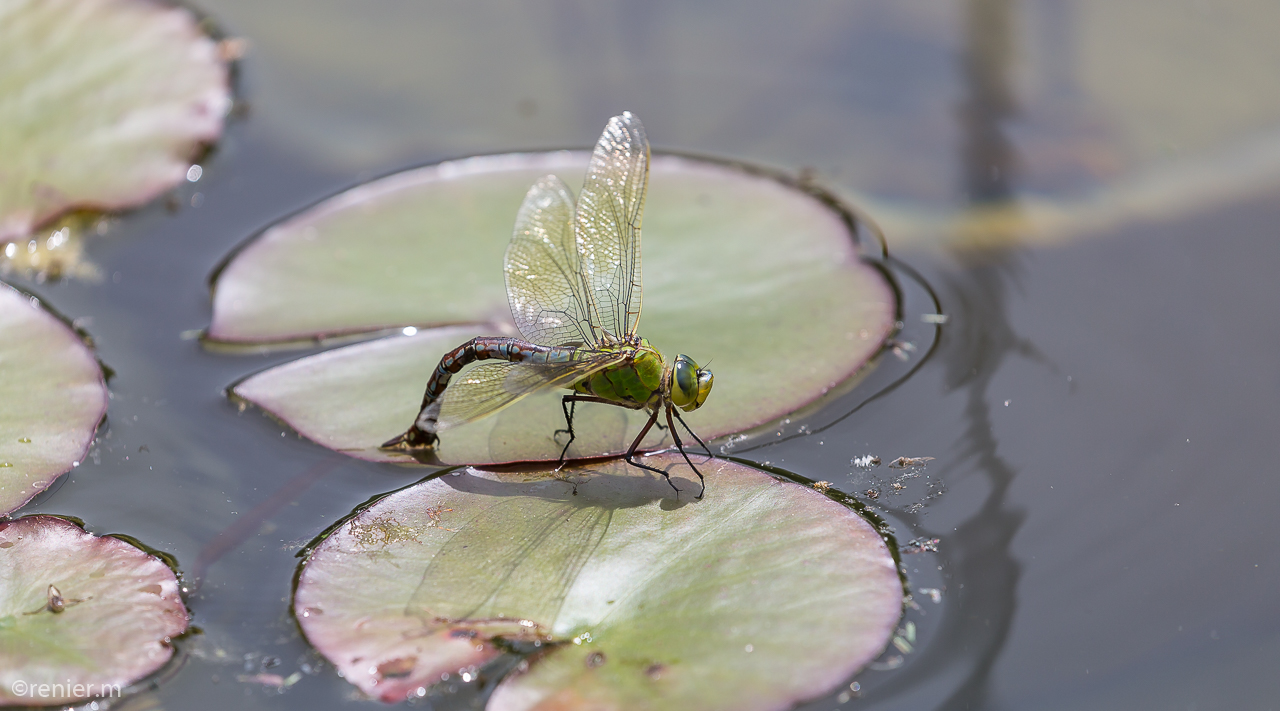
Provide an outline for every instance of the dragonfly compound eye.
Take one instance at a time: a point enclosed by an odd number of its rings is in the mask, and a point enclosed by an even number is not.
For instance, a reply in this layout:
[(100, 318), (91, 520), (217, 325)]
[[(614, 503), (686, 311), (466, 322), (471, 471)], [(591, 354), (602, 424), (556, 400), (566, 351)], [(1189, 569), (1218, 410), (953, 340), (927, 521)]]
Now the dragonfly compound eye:
[(712, 378), (710, 371), (699, 368), (695, 361), (682, 354), (677, 356), (673, 370), (671, 389), (671, 402), (684, 411), (691, 411), (703, 404), (711, 388)]
[(714, 378), (712, 372), (708, 369), (699, 368), (697, 371), (697, 380), (698, 384), (697, 393), (693, 408), (700, 407), (706, 400), (712, 387)]

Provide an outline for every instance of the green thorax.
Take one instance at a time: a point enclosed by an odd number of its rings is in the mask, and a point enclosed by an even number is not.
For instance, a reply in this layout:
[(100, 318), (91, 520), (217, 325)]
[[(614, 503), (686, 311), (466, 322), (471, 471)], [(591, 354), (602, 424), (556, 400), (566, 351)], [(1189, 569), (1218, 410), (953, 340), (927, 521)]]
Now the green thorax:
[(666, 364), (663, 356), (644, 339), (639, 339), (639, 345), (627, 344), (602, 347), (591, 351), (592, 355), (603, 353), (630, 353), (630, 357), (625, 363), (601, 371), (572, 385), (570, 389), (581, 394), (591, 395), (615, 402), (640, 404), (647, 403), (660, 388)]

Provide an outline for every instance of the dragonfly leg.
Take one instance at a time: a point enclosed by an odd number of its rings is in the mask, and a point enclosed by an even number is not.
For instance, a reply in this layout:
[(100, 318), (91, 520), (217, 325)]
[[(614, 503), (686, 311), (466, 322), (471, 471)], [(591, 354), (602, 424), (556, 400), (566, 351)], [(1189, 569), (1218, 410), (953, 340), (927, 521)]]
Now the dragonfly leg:
[(633, 442), (630, 448), (624, 458), (628, 464), (656, 473), (661, 474), (678, 496), (680, 491), (671, 480), (668, 472), (662, 470), (640, 462), (634, 459), (635, 452), (646, 435), (656, 422), (660, 411), (659, 409), (655, 409), (651, 417)]
[(705, 480), (703, 476), (690, 459), (682, 443), (672, 418), (673, 408), (670, 404), (666, 404), (666, 417), (669, 429), (677, 448), (690, 467), (699, 478), (701, 486), (701, 488), (697, 498), (701, 499), (705, 491)]
[(576, 436), (573, 427), (573, 418), (577, 400), (575, 396), (569, 395), (562, 396), (562, 408), (566, 422), (566, 429), (559, 429), (555, 431), (554, 436), (563, 432), (567, 433), (569, 437), (560, 454), (557, 465), (557, 471), (563, 467), (568, 448), (572, 443)]
[(627, 407), (631, 409), (639, 409), (639, 406), (633, 407), (614, 401), (590, 395), (571, 394), (562, 396), (562, 409), (565, 415), (567, 425), (567, 429), (556, 430), (555, 435), (565, 431), (571, 436), (564, 446), (558, 461), (557, 470), (563, 467), (569, 445), (577, 438), (573, 425), (574, 409), (577, 402), (606, 404), (614, 406)]
[(708, 446), (701, 439), (683, 420), (678, 411), (673, 410), (676, 419), (685, 429), (698, 443), (704, 450), (709, 458), (715, 455), (711, 453)]
[(574, 408), (577, 401), (575, 397), (570, 395), (562, 396), (562, 407), (566, 422), (566, 428), (558, 429), (554, 431), (553, 435), (557, 436), (562, 433), (567, 433), (573, 435), (572, 422), (574, 414)]

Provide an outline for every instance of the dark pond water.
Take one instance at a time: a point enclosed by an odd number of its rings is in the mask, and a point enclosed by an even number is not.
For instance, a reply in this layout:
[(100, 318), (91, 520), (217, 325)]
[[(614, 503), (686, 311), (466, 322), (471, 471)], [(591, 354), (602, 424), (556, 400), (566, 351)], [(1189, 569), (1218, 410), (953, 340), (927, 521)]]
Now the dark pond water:
[[(810, 418), (827, 429), (739, 454), (854, 493), (888, 485), (895, 471), (852, 467), (854, 456), (934, 456), (902, 494), (872, 501), (896, 527), (898, 540), (939, 538), (938, 551), (903, 556), (920, 609), (909, 611), (920, 641), (912, 654), (889, 653), (858, 677), (862, 696), (823, 698), (813, 709), (1265, 709), (1280, 704), (1279, 563), (1270, 516), (1280, 498), (1280, 367), (1276, 163), (1266, 163), (1280, 120), (1277, 51), (1262, 30), (1280, 19), (1264, 4), (1036, 2), (801, 4), (548, 3), (438, 7), (408, 2), (222, 2), (202, 6), (232, 34), (250, 40), (239, 91), (249, 105), (194, 184), (176, 191), (173, 212), (157, 205), (128, 216), (87, 251), (106, 276), (102, 283), (20, 284), (86, 324), (115, 375), (107, 424), (92, 458), (24, 511), (81, 516), (95, 532), (124, 532), (176, 556), (194, 589), (189, 601), (198, 627), (157, 687), (120, 708), (374, 708), (307, 649), (288, 611), (296, 550), (365, 499), (417, 480), (419, 472), (356, 462), (300, 440), (254, 411), (238, 414), (221, 390), (242, 375), (297, 357), (206, 354), (190, 335), (210, 319), (206, 276), (228, 249), (273, 220), (347, 186), (398, 167), (478, 152), (588, 144), (608, 116), (628, 108), (642, 116), (655, 145), (814, 171), (824, 182), (881, 206), (891, 251), (922, 274), (950, 316), (934, 348), (911, 353), (912, 377), (872, 399), (878, 376)], [(963, 223), (985, 209), (1033, 217), (1044, 204), (1060, 206), (1059, 222)], [(237, 679), (260, 671), (305, 677), (283, 693)], [(933, 329), (910, 324), (922, 346)]]

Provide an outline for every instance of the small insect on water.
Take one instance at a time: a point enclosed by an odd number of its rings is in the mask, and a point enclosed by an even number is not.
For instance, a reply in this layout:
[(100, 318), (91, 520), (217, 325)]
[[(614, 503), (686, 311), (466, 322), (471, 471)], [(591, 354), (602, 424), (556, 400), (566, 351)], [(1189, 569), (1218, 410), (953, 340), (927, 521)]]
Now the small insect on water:
[[(574, 409), (578, 403), (600, 403), (648, 412), (650, 417), (624, 456), (628, 464), (660, 474), (678, 492), (668, 473), (635, 459), (641, 442), (663, 414), (676, 447), (702, 483), (705, 492), (705, 480), (689, 458), (675, 425), (677, 421), (705, 450), (706, 446), (681, 418), (680, 411), (690, 412), (703, 405), (713, 385), (713, 374), (682, 353), (671, 362), (635, 332), (642, 307), (640, 229), (648, 177), (649, 146), (640, 120), (628, 112), (611, 118), (595, 148), (577, 203), (563, 181), (551, 174), (533, 184), (519, 210), (504, 266), (510, 309), (523, 338), (478, 337), (445, 354), (427, 384), (419, 414), (408, 431), (383, 444), (383, 448), (412, 450), (435, 447), (443, 430), (488, 416), (537, 391), (567, 387), (562, 404), (568, 438), (558, 460), (562, 465), (574, 438)], [(477, 366), (451, 387), (450, 380), (466, 366), (478, 360), (500, 361)]]

